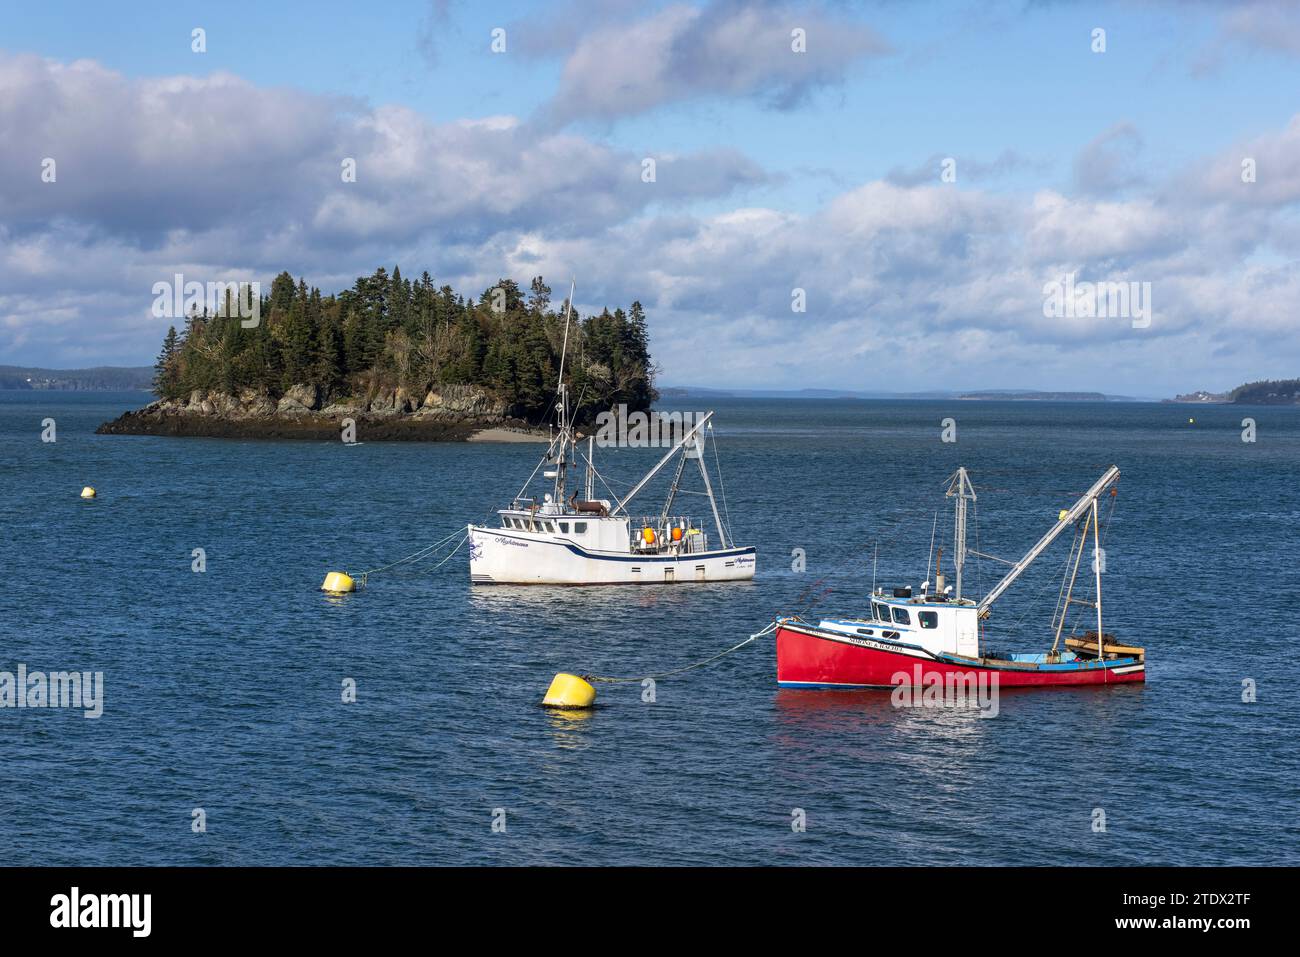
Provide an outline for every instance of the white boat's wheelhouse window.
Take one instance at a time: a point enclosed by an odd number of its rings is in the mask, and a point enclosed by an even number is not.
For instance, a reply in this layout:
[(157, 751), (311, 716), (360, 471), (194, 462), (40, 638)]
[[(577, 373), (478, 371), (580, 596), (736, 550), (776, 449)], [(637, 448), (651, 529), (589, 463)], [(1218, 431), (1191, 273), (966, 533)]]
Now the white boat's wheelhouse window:
[(934, 629), (938, 627), (938, 617), (937, 612), (931, 611), (921, 611), (917, 613), (920, 626), (924, 629)]
[(587, 522), (575, 522), (573, 528), (574, 534), (585, 534), (587, 530)]
[(894, 622), (905, 625), (910, 624), (910, 615), (906, 609), (894, 607), (892, 610), (893, 618)]
[(888, 607), (880, 603), (873, 603), (875, 617), (879, 620), (887, 623), (891, 620)]
[(545, 532), (550, 533), (554, 532), (555, 530), (552, 522), (548, 521), (543, 521), (543, 527)]
[(558, 527), (560, 532), (567, 534), (569, 531), (569, 522), (558, 522)]

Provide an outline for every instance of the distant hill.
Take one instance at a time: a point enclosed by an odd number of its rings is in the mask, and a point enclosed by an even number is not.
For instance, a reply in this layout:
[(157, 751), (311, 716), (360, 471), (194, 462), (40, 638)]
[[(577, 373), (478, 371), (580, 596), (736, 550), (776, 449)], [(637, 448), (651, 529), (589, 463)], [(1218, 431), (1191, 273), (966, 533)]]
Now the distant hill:
[(1199, 390), (1162, 401), (1180, 403), (1214, 404), (1285, 405), (1300, 405), (1300, 379), (1284, 379), (1282, 380), (1262, 380), (1241, 385), (1225, 393), (1215, 393), (1204, 390)]
[(1022, 401), (1108, 401), (1120, 397), (1109, 397), (1099, 392), (1055, 392), (998, 390), (986, 390), (961, 394), (956, 397), (963, 400)]
[(151, 389), (153, 369), (149, 367), (96, 367), (84, 369), (55, 369), (9, 366), (0, 366), (0, 390), (107, 391), (147, 391)]
[(951, 399), (997, 401), (1145, 401), (1128, 396), (1108, 395), (1097, 392), (1043, 392), (1031, 390), (985, 390), (962, 393), (953, 391), (895, 392), (811, 388), (796, 390), (719, 389), (689, 386), (660, 387), (660, 395), (665, 398), (714, 397), (814, 399), (842, 399), (847, 398), (870, 399), (933, 400)]
[(1265, 380), (1244, 384), (1232, 390), (1228, 395), (1229, 401), (1238, 404), (1300, 404), (1300, 379), (1285, 379), (1283, 380)]
[(1178, 395), (1171, 399), (1161, 400), (1167, 403), (1181, 403), (1214, 404), (1230, 402), (1230, 398), (1227, 394), (1219, 393), (1212, 393), (1205, 390), (1198, 390), (1191, 393)]

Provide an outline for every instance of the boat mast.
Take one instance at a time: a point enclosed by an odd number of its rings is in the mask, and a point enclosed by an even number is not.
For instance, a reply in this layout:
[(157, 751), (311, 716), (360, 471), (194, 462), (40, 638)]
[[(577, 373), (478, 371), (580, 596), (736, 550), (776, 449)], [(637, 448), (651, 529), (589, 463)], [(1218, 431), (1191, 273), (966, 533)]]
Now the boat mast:
[(594, 493), (594, 435), (588, 438), (589, 446), (587, 457), (587, 463), (585, 487), (585, 498), (589, 501), (593, 499)]
[[(1091, 508), (1095, 517), (1096, 501), (1105, 489), (1118, 479), (1121, 470), (1112, 465), (1095, 484), (1072, 506), (1061, 514), (1058, 521), (977, 605), (981, 618), (993, 603), (1055, 539), (1065, 529)], [(1096, 540), (1096, 531), (1094, 522), (1094, 540)], [(1098, 586), (1100, 573), (1098, 564)], [(1098, 614), (1100, 620), (1100, 606)]]
[[(536, 477), (538, 472), (544, 465), (548, 464), (555, 453), (556, 445), (559, 436), (552, 436), (547, 451), (516, 494), (511, 505), (516, 505), (525, 498), (525, 493)], [(546, 471), (545, 476), (550, 477), (551, 473)]]
[(1096, 587), (1096, 597), (1098, 660), (1104, 661), (1103, 646), (1102, 616), (1101, 571), (1101, 555), (1099, 541), (1099, 521), (1097, 500), (1094, 496), (1091, 505), (1091, 517), (1093, 528), (1094, 558), (1093, 562)]
[(557, 390), (556, 415), (559, 431), (558, 441), (559, 449), (556, 461), (554, 492), (554, 501), (562, 505), (565, 499), (565, 487), (567, 468), (567, 456), (568, 448), (571, 443), (570, 416), (567, 409), (567, 388), (564, 381), (564, 369), (567, 356), (567, 344), (574, 294), (576, 290), (576, 277), (571, 282), (571, 291), (566, 304), (564, 332)]
[(952, 480), (946, 493), (946, 497), (955, 497), (954, 554), (954, 561), (956, 577), (955, 584), (955, 600), (961, 602), (963, 590), (963, 570), (966, 554), (967, 501), (976, 501), (976, 495), (965, 468), (960, 466)]

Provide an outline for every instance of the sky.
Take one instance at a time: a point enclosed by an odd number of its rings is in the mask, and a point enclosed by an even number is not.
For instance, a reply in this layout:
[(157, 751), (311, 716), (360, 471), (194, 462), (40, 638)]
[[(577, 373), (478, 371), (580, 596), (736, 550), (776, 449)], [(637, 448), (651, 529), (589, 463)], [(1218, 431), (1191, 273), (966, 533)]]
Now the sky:
[[(544, 276), (560, 297), (575, 277), (580, 312), (643, 302), (660, 384), (763, 389), (1084, 389), (1151, 398), (1300, 374), (1300, 2), (977, 3), (557, 0), (549, 4), (395, 0), (380, 3), (82, 3), (0, 4), (0, 364), (63, 367), (151, 364), (169, 321), (153, 315), (155, 282), (262, 281), (286, 269), (329, 294), (383, 265), (476, 295), (500, 279)], [(1102, 293), (1093, 308), (1061, 308), (1060, 289), (1089, 302), (1090, 283), (1131, 293), (1129, 303)]]

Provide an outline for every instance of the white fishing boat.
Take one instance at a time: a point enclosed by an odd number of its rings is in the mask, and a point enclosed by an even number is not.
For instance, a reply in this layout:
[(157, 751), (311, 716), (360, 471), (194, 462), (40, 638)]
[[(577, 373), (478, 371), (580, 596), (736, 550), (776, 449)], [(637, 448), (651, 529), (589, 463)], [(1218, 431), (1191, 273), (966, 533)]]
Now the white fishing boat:
[[(564, 373), (572, 295), (570, 291), (555, 408), (555, 430), (547, 451), (508, 507), (497, 510), (500, 526), (468, 525), (470, 580), (476, 584), (552, 584), (557, 585), (650, 584), (752, 580), (756, 567), (756, 548), (735, 544), (720, 512), (704, 457), (705, 447), (713, 439), (711, 411), (681, 429), (670, 449), (624, 496), (596, 497), (596, 481), (610, 489), (594, 465), (596, 436), (582, 436), (575, 429), (576, 408), (571, 408)], [(696, 516), (673, 512), (689, 462), (697, 463), (712, 518), (712, 531)], [(675, 458), (675, 472), (663, 505), (652, 514), (633, 515), (628, 505)], [(584, 469), (583, 499), (569, 493), (570, 470)], [(548, 489), (540, 497), (529, 492), (539, 475)]]

